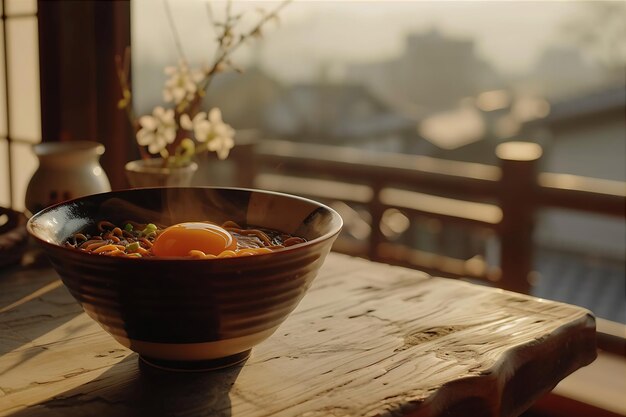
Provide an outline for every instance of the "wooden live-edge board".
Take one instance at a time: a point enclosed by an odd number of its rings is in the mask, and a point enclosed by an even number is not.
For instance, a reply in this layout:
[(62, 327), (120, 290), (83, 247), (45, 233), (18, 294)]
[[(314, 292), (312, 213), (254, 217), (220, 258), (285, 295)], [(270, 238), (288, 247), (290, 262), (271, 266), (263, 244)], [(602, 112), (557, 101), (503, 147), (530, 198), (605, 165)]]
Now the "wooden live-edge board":
[(137, 355), (120, 346), (83, 313), (50, 269), (20, 271), (0, 278), (0, 416), (117, 416), (156, 415), (253, 417), (262, 416), (373, 416), (400, 415), (423, 416), (497, 416), (517, 415), (571, 372), (595, 360), (595, 323), (592, 315), (582, 308), (447, 279), (433, 278), (417, 271), (331, 254), (313, 285), (296, 310), (271, 338), (256, 347), (248, 360), (240, 366), (210, 373), (172, 373), (153, 369), (137, 361)]

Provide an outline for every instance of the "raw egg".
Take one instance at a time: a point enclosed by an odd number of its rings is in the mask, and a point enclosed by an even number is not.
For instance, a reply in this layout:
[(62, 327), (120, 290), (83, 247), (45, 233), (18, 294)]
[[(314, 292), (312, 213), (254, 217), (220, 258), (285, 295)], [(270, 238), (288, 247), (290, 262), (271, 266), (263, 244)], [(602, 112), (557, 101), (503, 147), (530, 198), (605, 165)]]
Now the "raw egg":
[(155, 256), (164, 257), (184, 257), (188, 256), (190, 251), (195, 250), (204, 252), (206, 254), (218, 255), (225, 250), (233, 250), (237, 248), (237, 241), (228, 231), (214, 224), (199, 222), (188, 222), (174, 225), (167, 228), (155, 239), (152, 247), (152, 251)]

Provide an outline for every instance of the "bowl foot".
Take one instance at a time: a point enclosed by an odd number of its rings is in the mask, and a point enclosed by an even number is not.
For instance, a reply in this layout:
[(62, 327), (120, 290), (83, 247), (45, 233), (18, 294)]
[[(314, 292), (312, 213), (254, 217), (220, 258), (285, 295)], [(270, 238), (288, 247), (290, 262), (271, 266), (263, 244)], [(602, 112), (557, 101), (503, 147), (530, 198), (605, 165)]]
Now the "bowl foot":
[(247, 350), (227, 357), (205, 360), (189, 361), (182, 361), (158, 359), (139, 355), (139, 360), (146, 364), (156, 368), (169, 371), (184, 372), (198, 372), (216, 370), (236, 365), (244, 361), (249, 357), (251, 350)]

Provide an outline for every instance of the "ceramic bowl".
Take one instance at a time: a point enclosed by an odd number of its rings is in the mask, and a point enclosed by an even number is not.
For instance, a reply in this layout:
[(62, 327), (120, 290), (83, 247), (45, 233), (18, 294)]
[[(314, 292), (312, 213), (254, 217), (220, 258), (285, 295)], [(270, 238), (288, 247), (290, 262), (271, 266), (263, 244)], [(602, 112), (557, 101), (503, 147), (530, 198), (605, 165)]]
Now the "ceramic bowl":
[[(138, 353), (143, 360), (157, 366), (174, 369), (211, 369), (234, 364), (246, 359), (252, 347), (269, 337), (297, 306), (312, 282), (342, 227), (341, 217), (332, 209), (315, 201), (284, 194), (257, 190), (206, 187), (172, 188), (165, 187), (127, 190), (97, 194), (72, 200), (46, 208), (31, 217), (27, 225), (28, 231), (45, 252), (67, 288), (87, 313), (121, 344)], [(245, 257), (213, 259), (167, 258), (136, 258), (114, 257), (87, 253), (63, 246), (64, 242), (76, 232), (93, 230), (99, 220), (108, 220), (118, 224), (128, 220), (169, 225), (187, 221), (211, 221), (217, 223), (232, 220), (238, 223), (273, 229), (304, 237), (307, 242), (264, 254)]]

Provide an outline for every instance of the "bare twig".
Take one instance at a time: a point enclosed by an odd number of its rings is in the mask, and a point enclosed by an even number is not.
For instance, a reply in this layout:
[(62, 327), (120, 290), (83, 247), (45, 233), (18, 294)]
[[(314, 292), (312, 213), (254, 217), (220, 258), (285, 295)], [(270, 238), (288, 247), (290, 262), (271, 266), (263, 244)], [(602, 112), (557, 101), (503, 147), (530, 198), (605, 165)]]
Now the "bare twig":
[[(115, 61), (117, 76), (120, 84), (122, 96), (120, 103), (120, 107), (123, 107), (133, 130), (133, 134), (134, 136), (139, 129), (139, 125), (138, 120), (134, 112), (133, 97), (131, 92), (131, 88), (129, 80), (130, 68), (130, 47), (125, 47), (124, 56), (123, 60), (119, 55), (115, 55)], [(148, 158), (149, 156), (145, 149), (139, 146), (139, 150), (141, 158)]]
[[(221, 54), (216, 58), (213, 65), (207, 70), (205, 78), (201, 83), (200, 89), (206, 91), (210, 84), (213, 76), (220, 69), (220, 65), (248, 39), (255, 36), (258, 36), (264, 24), (275, 18), (282, 9), (293, 1), (291, 0), (285, 0), (278, 5), (273, 11), (263, 16), (250, 31), (240, 36), (233, 44), (226, 48), (221, 50)], [(229, 19), (227, 15), (227, 22)]]
[(208, 19), (214, 31), (217, 32), (217, 27), (212, 8), (210, 2), (207, 1), (205, 4), (207, 13)]
[(131, 91), (128, 79), (129, 71), (130, 49), (126, 46), (123, 61), (119, 54), (115, 56), (116, 71), (121, 86), (122, 98), (120, 101), (120, 107), (123, 107), (133, 128), (137, 130), (137, 122), (134, 114)]
[(232, 15), (232, 0), (227, 0), (226, 7), (226, 18), (227, 24), (230, 20)]
[(208, 17), (210, 22), (214, 25), (215, 25), (215, 21), (214, 16), (210, 2), (206, 1), (208, 2), (205, 3)]
[(177, 29), (173, 19), (173, 15), (170, 8), (168, 0), (164, 0), (164, 3), (169, 25), (173, 35), (177, 51), (179, 55), (179, 58), (187, 62)]
[[(232, 10), (230, 6), (230, 0), (227, 4), (226, 14), (222, 32), (218, 38), (218, 48), (212, 65), (206, 70), (204, 79), (199, 83), (198, 90), (202, 92), (196, 95), (193, 100), (180, 109), (181, 113), (190, 108), (192, 114), (196, 113), (197, 109), (206, 93), (214, 75), (221, 70), (223, 66), (229, 63), (232, 68), (236, 68), (229, 59), (230, 55), (234, 52), (251, 37), (256, 37), (260, 35), (261, 28), (269, 21), (273, 20), (283, 8), (293, 1), (291, 0), (285, 0), (269, 13), (263, 15), (256, 24), (246, 33), (240, 35), (233, 43), (226, 43), (227, 36), (231, 36), (232, 26)], [(208, 6), (207, 10), (211, 19), (213, 19), (212, 10)], [(213, 22), (217, 27), (217, 23), (213, 20)], [(177, 141), (172, 145), (177, 145)]]

